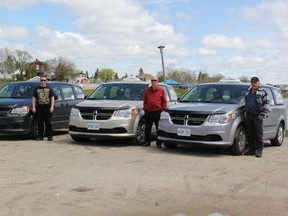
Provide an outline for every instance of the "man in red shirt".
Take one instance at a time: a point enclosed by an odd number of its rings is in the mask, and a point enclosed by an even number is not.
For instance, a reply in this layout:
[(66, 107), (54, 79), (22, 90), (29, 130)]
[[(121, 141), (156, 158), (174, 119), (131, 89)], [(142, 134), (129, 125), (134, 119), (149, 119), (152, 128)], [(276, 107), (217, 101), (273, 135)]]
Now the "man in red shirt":
[[(156, 128), (158, 131), (158, 123), (160, 119), (161, 112), (167, 107), (167, 101), (166, 94), (163, 88), (158, 85), (158, 78), (154, 76), (153, 76), (151, 80), (152, 85), (146, 88), (144, 95), (143, 108), (145, 112), (145, 125), (146, 123), (145, 132), (145, 144), (142, 146), (147, 147), (151, 145), (151, 131), (153, 123), (155, 123)], [(157, 139), (156, 143), (157, 147), (157, 148), (161, 148), (161, 141)]]

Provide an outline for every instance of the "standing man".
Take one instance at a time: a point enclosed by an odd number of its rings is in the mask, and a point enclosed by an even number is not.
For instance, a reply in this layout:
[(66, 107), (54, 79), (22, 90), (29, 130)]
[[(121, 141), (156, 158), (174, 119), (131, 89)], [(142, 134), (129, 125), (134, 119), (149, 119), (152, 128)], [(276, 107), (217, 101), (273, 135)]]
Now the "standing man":
[[(158, 123), (160, 119), (161, 112), (167, 107), (167, 100), (165, 92), (163, 88), (158, 85), (158, 78), (154, 76), (153, 76), (151, 80), (151, 86), (147, 87), (144, 94), (143, 108), (145, 112), (145, 125), (146, 123), (145, 132), (145, 144), (142, 146), (147, 147), (151, 145), (151, 131), (153, 123), (155, 123), (156, 128), (158, 131)], [(157, 148), (161, 148), (161, 141), (157, 139), (156, 143), (157, 147)]]
[(51, 122), (52, 114), (54, 110), (54, 107), (55, 95), (52, 89), (46, 85), (47, 83), (47, 79), (45, 76), (41, 76), (40, 79), (40, 86), (35, 88), (33, 93), (32, 102), (32, 113), (36, 113), (38, 122), (38, 136), (35, 140), (43, 140), (44, 130), (44, 121), (45, 123), (46, 128), (46, 132), (48, 139), (48, 141), (53, 141), (52, 132), (52, 126)]
[(262, 153), (264, 145), (263, 140), (263, 119), (266, 118), (270, 108), (268, 95), (266, 91), (260, 87), (260, 82), (258, 77), (251, 77), (251, 85), (247, 92), (245, 96), (245, 108), (244, 115), (246, 126), (248, 145), (248, 150), (243, 155), (256, 155), (256, 157), (262, 157)]

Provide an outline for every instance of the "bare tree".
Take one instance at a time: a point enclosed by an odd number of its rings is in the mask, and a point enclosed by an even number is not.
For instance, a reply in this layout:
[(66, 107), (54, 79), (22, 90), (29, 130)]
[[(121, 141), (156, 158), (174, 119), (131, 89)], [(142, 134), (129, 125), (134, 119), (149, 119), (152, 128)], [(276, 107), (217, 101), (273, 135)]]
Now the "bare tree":
[(27, 51), (15, 50), (15, 60), (16, 70), (19, 70), (21, 77), (23, 77), (23, 74), (26, 70), (28, 66), (28, 63), (32, 61), (32, 57)]
[(3, 79), (6, 80), (8, 75), (10, 75), (14, 73), (15, 69), (15, 57), (13, 56), (8, 48), (2, 48), (0, 51), (0, 71), (3, 75)]

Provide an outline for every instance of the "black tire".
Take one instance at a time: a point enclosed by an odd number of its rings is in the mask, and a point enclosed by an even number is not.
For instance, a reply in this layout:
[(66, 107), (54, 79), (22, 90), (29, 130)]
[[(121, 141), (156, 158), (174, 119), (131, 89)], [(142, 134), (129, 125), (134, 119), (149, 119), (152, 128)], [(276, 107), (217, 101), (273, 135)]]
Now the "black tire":
[(245, 129), (241, 124), (237, 129), (235, 135), (234, 139), (233, 144), (230, 148), (231, 153), (234, 155), (242, 155), (244, 151), (246, 144), (247, 137)]
[(273, 146), (281, 146), (283, 142), (285, 134), (284, 133), (284, 128), (283, 123), (280, 123), (278, 129), (277, 128), (277, 133), (275, 138), (271, 140), (270, 141)]
[(145, 122), (144, 120), (140, 120), (138, 126), (137, 125), (136, 137), (130, 140), (130, 142), (134, 145), (143, 145), (145, 142)]
[(30, 138), (32, 139), (36, 139), (36, 138), (38, 135), (38, 121), (34, 118), (32, 121), (31, 127), (31, 131), (29, 135)]
[(80, 137), (73, 135), (70, 134), (71, 138), (76, 142), (87, 142), (91, 139), (90, 138), (82, 137)]
[(178, 147), (178, 144), (164, 143), (165, 148), (170, 149), (174, 149)]

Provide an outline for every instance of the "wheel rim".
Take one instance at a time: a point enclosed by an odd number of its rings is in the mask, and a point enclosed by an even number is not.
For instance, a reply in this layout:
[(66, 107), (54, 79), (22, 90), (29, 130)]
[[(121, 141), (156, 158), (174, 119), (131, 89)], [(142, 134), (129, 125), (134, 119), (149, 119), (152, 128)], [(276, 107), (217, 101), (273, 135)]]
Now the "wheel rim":
[(144, 142), (145, 140), (145, 124), (141, 123), (140, 123), (137, 128), (137, 132), (136, 137), (139, 142)]
[(280, 126), (278, 130), (278, 142), (281, 143), (282, 143), (283, 139), (283, 133), (284, 135), (283, 127)]
[(239, 143), (239, 148), (241, 151), (245, 148), (246, 142), (246, 135), (244, 131), (242, 130), (239, 134), (239, 138), (238, 145)]

